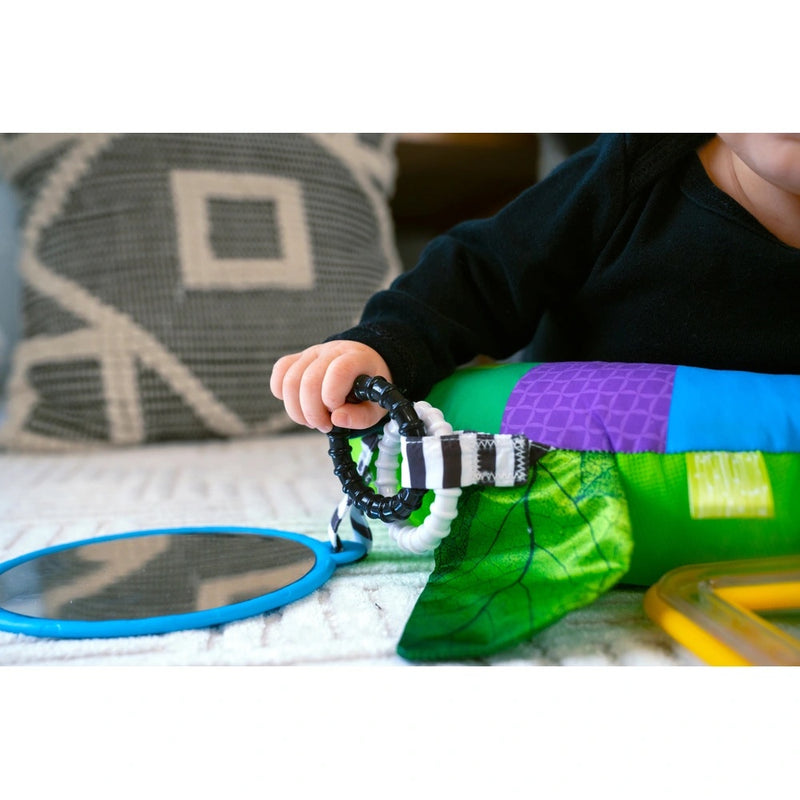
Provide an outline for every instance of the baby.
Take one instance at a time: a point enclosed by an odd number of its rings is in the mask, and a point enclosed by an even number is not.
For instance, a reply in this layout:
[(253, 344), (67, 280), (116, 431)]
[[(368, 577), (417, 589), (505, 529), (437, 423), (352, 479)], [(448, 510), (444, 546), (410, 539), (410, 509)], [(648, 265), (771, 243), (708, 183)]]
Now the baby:
[(617, 134), (600, 136), (594, 144), (578, 153), (490, 219), (465, 222), (429, 243), (417, 266), (368, 301), (359, 325), (275, 363), (270, 386), (295, 422), (326, 432), (334, 425), (358, 430), (371, 427), (383, 417), (383, 410), (372, 404), (346, 401), (354, 380), (360, 374), (385, 376), (414, 400), (422, 399), (434, 384), (479, 354), (503, 360), (525, 348), (526, 358), (538, 361), (588, 360), (661, 363), (779, 373), (800, 373), (800, 134)]

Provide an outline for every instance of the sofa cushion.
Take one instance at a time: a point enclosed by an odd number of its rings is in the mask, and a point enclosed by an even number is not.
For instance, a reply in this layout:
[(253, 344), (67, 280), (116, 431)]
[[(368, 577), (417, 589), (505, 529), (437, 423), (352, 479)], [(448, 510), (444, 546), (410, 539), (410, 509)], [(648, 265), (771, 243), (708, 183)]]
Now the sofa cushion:
[(281, 405), (269, 392), (269, 375), (275, 360), (353, 324), (368, 297), (399, 272), (388, 202), (394, 179), (394, 137), (384, 134), (7, 134), (0, 137), (0, 164), (19, 195), (22, 228), (23, 338), (16, 348), (9, 386), (8, 417), (1, 434), (7, 447), (34, 448), (233, 436), (269, 432), (292, 426)]

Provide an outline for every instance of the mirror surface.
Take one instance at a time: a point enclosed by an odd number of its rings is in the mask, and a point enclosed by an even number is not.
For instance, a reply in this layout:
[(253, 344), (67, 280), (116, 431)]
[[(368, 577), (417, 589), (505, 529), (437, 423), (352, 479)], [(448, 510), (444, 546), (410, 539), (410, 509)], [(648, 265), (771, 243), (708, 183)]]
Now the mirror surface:
[(0, 573), (0, 609), (29, 617), (86, 622), (156, 617), (204, 611), (253, 599), (293, 584), (311, 572), (317, 561), (312, 547), (290, 538), (239, 533), (190, 532), (117, 537), (44, 552)]

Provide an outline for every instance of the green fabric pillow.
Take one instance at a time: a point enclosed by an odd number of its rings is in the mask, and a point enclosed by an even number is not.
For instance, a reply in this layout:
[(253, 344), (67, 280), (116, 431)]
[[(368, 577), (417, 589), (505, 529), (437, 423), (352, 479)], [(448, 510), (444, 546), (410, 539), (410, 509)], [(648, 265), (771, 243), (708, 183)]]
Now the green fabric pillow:
[[(516, 644), (621, 582), (649, 585), (673, 568), (686, 564), (799, 553), (800, 545), (800, 376), (764, 375), (661, 365), (583, 363), (519, 364), (463, 370), (435, 387), (429, 398), (455, 429), (524, 435), (551, 449), (532, 465), (526, 485), (509, 488), (471, 486), (463, 492), (451, 532), (435, 552), (435, 568), (409, 620), (398, 648), (402, 655), (417, 660), (479, 657)], [(426, 512), (424, 507), (413, 518), (417, 523)]]

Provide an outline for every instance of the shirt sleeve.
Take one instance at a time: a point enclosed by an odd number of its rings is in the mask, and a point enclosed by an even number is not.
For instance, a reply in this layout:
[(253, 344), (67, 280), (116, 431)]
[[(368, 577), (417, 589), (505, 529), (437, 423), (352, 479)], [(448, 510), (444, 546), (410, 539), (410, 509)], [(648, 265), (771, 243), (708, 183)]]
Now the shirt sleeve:
[(416, 267), (397, 278), (387, 290), (377, 293), (367, 302), (359, 325), (329, 338), (359, 341), (378, 351), (391, 369), (394, 382), (413, 400), (426, 396), (434, 383), (450, 374), (454, 369), (481, 354), (502, 360), (529, 344), (546, 309), (580, 288), (619, 217), (624, 200), (626, 176), (625, 139), (620, 135), (607, 135), (563, 163), (544, 180), (531, 187), (492, 218), (465, 222), (433, 240), (424, 250)]

